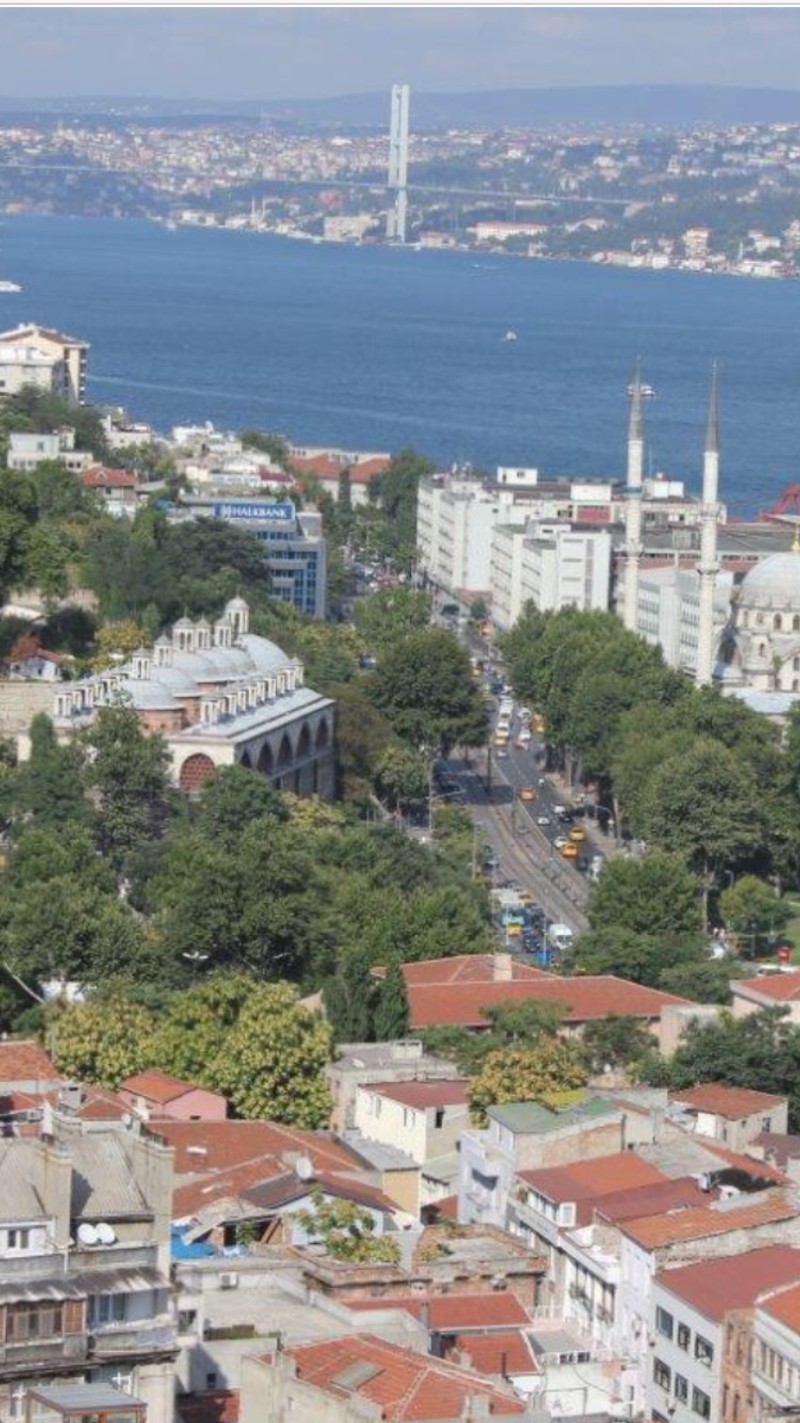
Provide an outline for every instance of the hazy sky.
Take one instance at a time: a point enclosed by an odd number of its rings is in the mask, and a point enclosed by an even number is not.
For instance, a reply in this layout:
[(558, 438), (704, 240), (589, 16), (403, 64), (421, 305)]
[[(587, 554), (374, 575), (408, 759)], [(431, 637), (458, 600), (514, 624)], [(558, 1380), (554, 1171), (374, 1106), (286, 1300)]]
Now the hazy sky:
[(472, 8), (390, 9), (377, 7), (364, 9), (154, 9), (0, 8), (0, 96), (156, 95), (169, 97), (250, 98), (302, 98), (381, 90), (401, 78), (426, 91), (565, 85), (686, 82), (800, 88), (800, 8), (644, 9)]

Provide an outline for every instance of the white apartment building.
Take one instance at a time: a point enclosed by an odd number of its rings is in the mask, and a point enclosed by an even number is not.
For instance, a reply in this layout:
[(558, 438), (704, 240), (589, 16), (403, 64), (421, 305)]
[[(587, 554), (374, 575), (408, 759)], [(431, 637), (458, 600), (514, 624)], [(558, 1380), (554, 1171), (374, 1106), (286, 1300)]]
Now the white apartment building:
[(33, 472), (40, 464), (52, 461), (62, 463), (68, 472), (81, 473), (95, 464), (94, 456), (88, 451), (74, 450), (74, 430), (63, 429), (54, 433), (14, 432), (10, 434), (7, 462), (9, 469), (25, 473)]
[(611, 581), (612, 539), (608, 529), (578, 529), (569, 524), (551, 524), (530, 522), (525, 526), (500, 525), (494, 530), (491, 553), (492, 618), (501, 631), (510, 630), (529, 601), (544, 612), (572, 606), (582, 610), (607, 609), (609, 605)]
[(420, 568), (435, 585), (448, 591), (486, 592), (490, 587), (492, 532), (500, 516), (502, 506), (499, 493), (470, 478), (435, 475), (421, 481), (418, 494), (417, 531)]
[[(699, 576), (696, 570), (672, 566), (647, 569), (646, 565), (641, 568), (639, 576), (637, 615), (637, 632), (647, 643), (661, 646), (666, 664), (694, 675), (697, 669), (699, 614)], [(714, 595), (714, 635), (718, 647), (729, 619), (733, 584), (733, 573), (721, 569), (716, 576)]]
[(753, 1423), (766, 1423), (779, 1416), (796, 1416), (800, 1408), (800, 1284), (761, 1297), (755, 1310), (751, 1356), (752, 1414)]
[(56, 356), (45, 354), (34, 347), (21, 343), (0, 344), (0, 396), (12, 397), (27, 387), (33, 387), (48, 394), (58, 385), (61, 377), (61, 363)]
[[(7, 380), (12, 380), (16, 359), (11, 353), (22, 350), (27, 353), (36, 352), (42, 359), (38, 361), (32, 360), (26, 355), (26, 363), (21, 384), (34, 384), (64, 399), (71, 405), (85, 404), (86, 394), (88, 344), (64, 333), (30, 324), (0, 333), (0, 381), (5, 370)], [(4, 389), (0, 384), (0, 394), (14, 394), (10, 384)], [(49, 371), (45, 384), (45, 362)], [(4, 366), (4, 356), (9, 359)]]

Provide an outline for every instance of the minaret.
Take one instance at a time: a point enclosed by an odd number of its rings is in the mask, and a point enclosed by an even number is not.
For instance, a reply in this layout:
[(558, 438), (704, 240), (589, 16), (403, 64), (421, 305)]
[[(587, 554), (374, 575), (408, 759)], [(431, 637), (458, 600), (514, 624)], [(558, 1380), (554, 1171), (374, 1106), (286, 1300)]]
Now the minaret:
[(642, 550), (641, 537), (642, 511), (642, 489), (644, 458), (644, 430), (640, 360), (637, 359), (634, 381), (631, 390), (627, 461), (627, 481), (625, 495), (625, 570), (623, 620), (625, 628), (635, 632), (637, 628), (637, 616), (640, 562)]
[(697, 663), (695, 681), (697, 686), (708, 685), (712, 682), (714, 654), (714, 593), (718, 568), (717, 545), (719, 510), (718, 501), (719, 479), (719, 396), (717, 363), (713, 365), (707, 429), (704, 451), (699, 574), (699, 613)]

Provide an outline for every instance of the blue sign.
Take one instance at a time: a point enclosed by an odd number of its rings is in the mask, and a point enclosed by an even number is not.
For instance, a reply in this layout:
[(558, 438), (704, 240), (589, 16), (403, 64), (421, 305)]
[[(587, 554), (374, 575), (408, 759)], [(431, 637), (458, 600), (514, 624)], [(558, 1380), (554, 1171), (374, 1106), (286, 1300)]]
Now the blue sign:
[(290, 501), (277, 502), (234, 500), (214, 503), (213, 512), (215, 517), (227, 520), (268, 521), (285, 523), (294, 522), (296, 516), (294, 504)]

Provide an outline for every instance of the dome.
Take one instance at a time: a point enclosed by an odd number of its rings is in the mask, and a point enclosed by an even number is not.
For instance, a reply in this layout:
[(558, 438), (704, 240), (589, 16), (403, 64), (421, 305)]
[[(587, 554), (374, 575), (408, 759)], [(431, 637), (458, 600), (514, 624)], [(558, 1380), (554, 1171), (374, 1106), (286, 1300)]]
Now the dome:
[(123, 682), (119, 690), (128, 697), (135, 709), (140, 711), (159, 710), (171, 710), (178, 709), (179, 705), (169, 690), (153, 680), (143, 679), (138, 681), (134, 679)]
[(269, 673), (284, 670), (293, 665), (299, 665), (295, 659), (290, 659), (280, 647), (269, 640), (258, 635), (247, 633), (241, 639), (241, 644), (248, 654), (254, 667), (260, 672)]
[(739, 601), (742, 606), (754, 605), (758, 606), (773, 605), (782, 609), (789, 607), (800, 612), (800, 551), (794, 550), (771, 555), (759, 562), (744, 578)]

